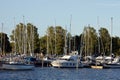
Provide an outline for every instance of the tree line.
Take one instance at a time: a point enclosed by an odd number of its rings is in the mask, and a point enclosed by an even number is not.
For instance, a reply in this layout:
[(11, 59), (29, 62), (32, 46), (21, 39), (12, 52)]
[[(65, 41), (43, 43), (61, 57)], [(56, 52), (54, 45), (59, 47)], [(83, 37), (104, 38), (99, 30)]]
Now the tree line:
[[(39, 38), (38, 29), (35, 25), (31, 24), (33, 23), (22, 24), (24, 23), (20, 23), (18, 24), (17, 24), (14, 30), (13, 29), (10, 36), (10, 40), (8, 37), (6, 33), (1, 32), (0, 35), (0, 50), (1, 54), (7, 54), (9, 53), (18, 54), (16, 53), (21, 54), (34, 55), (37, 53), (41, 53), (41, 52), (45, 54), (46, 55), (59, 55), (68, 54), (72, 51), (78, 50), (77, 51), (84, 56), (89, 55), (101, 55), (106, 54), (104, 55), (109, 55), (112, 53), (113, 53), (118, 56), (119, 54), (120, 56), (120, 38), (116, 36), (115, 37), (111, 36), (111, 35), (107, 29), (103, 27), (102, 27), (97, 31), (91, 26), (84, 26), (84, 28), (81, 34), (79, 35), (70, 35), (72, 34), (61, 26), (48, 26), (48, 27), (44, 36), (40, 37)], [(112, 44), (112, 48), (111, 50), (111, 46)]]

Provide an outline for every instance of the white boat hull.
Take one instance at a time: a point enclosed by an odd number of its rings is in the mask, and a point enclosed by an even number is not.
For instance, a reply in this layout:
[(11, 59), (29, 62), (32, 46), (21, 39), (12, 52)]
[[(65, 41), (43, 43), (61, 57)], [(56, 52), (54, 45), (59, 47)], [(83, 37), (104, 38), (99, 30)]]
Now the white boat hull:
[(53, 67), (60, 68), (82, 68), (84, 66), (80, 63), (75, 62), (73, 61), (54, 61), (51, 63)]
[(34, 68), (34, 65), (24, 64), (2, 64), (2, 69), (11, 70), (30, 70)]

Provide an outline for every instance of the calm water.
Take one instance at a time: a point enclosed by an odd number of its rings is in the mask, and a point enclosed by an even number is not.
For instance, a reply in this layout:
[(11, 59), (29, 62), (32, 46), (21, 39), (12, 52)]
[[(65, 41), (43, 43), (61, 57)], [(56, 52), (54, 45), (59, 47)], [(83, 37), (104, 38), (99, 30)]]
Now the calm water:
[(38, 67), (33, 70), (27, 71), (10, 71), (0, 70), (0, 80), (120, 80), (120, 69), (104, 69), (100, 70), (94, 69), (89, 69), (85, 68), (81, 69), (68, 69), (52, 68), (40, 68)]

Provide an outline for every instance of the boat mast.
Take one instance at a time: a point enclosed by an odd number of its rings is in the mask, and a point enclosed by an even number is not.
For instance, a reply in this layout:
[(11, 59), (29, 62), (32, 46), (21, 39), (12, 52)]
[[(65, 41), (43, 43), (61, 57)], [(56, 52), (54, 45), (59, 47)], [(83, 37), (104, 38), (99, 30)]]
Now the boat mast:
[(86, 56), (88, 56), (88, 55), (91, 56), (91, 48), (92, 44), (90, 42), (90, 35), (91, 37), (90, 32), (90, 24), (88, 24), (87, 33), (87, 41), (88, 39), (87, 43), (88, 47), (87, 45), (87, 55)]
[[(98, 52), (100, 55), (100, 40), (99, 31), (98, 34)], [(99, 17), (97, 17), (97, 23), (98, 29), (100, 27), (99, 22)]]
[[(32, 24), (30, 28), (31, 30), (30, 29), (31, 33), (30, 31), (31, 37), (30, 36), (28, 37), (32, 40), (29, 40), (29, 46), (30, 56), (34, 56), (34, 26)], [(26, 33), (26, 35), (27, 35), (27, 34)]]
[(1, 50), (3, 56), (3, 24), (2, 22), (2, 26), (1, 37)]
[(84, 57), (85, 55), (85, 59), (86, 61), (87, 51), (87, 33), (86, 28), (88, 27), (85, 27), (84, 32), (84, 37), (85, 43), (84, 41), (85, 49), (85, 54)]
[(75, 42), (76, 38), (74, 34), (74, 52), (76, 49), (75, 45), (76, 46), (76, 44), (75, 43), (77, 42)]
[(111, 41), (110, 50), (110, 54), (112, 57), (112, 32), (113, 28), (112, 30), (113, 26), (113, 17), (111, 17), (111, 29), (110, 27), (111, 31)]
[[(16, 31), (14, 30), (14, 44), (15, 50), (14, 51), (16, 55)], [(14, 19), (14, 28), (16, 27), (15, 24), (15, 16)]]
[(69, 54), (71, 51), (71, 26), (72, 16), (71, 14), (70, 23), (70, 29), (69, 40)]
[[(5, 36), (5, 32), (3, 35), (3, 39), (4, 43), (3, 44), (3, 48), (4, 54), (6, 54), (5, 51), (5, 46), (6, 48), (5, 44), (6, 46), (5, 41), (6, 41)], [(3, 25), (4, 25), (4, 24), (3, 23)]]
[(23, 50), (23, 42), (21, 36), (23, 35), (21, 35), (23, 30), (22, 29), (21, 24), (18, 24), (18, 32), (16, 32), (20, 35), (16, 36), (16, 37), (18, 45), (18, 53), (22, 54)]
[[(98, 52), (99, 52), (99, 55), (101, 53), (103, 56), (105, 56), (105, 50), (104, 50), (103, 42), (101, 36), (98, 30)], [(100, 24), (99, 24), (99, 17), (97, 17), (97, 24), (99, 29), (100, 28)], [(100, 46), (100, 43), (101, 43), (101, 46)], [(101, 50), (103, 50), (101, 51)], [(101, 52), (102, 52), (102, 53)]]
[(65, 41), (64, 50), (64, 54), (67, 55), (67, 40), (66, 36), (67, 30), (66, 31), (67, 27), (65, 25)]
[(26, 34), (27, 30), (25, 24), (25, 20), (23, 15), (23, 36), (24, 36), (23, 40), (24, 46), (23, 44), (24, 48), (23, 53), (26, 54)]
[(31, 56), (34, 56), (34, 26), (32, 26), (32, 52)]
[[(49, 48), (48, 37), (49, 36), (48, 33), (49, 32), (47, 28), (46, 36), (47, 34), (47, 56), (49, 52)], [(48, 27), (49, 29), (49, 26)]]
[(55, 29), (54, 27), (55, 35), (55, 54), (57, 54), (56, 51), (56, 18), (55, 20)]

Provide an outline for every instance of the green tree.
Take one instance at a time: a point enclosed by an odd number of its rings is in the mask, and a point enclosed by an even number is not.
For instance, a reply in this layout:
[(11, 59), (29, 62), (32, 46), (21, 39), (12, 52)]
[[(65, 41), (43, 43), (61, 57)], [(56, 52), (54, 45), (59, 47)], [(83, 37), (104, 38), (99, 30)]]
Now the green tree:
[(67, 53), (71, 53), (73, 47), (72, 46), (72, 36), (70, 32), (67, 32), (66, 36), (67, 34), (66, 38), (67, 36)]
[(47, 36), (46, 41), (47, 39), (46, 43), (47, 41), (47, 47), (46, 45), (47, 49), (46, 47), (47, 53), (47, 54), (51, 54), (51, 55), (55, 53), (54, 50), (55, 52), (55, 33), (54, 28), (55, 27), (52, 26), (48, 27), (47, 32)]
[(1, 54), (5, 54), (9, 52), (11, 52), (11, 46), (9, 40), (9, 39), (6, 33), (0, 33), (0, 50)]
[(76, 35), (72, 37), (71, 42), (71, 50), (73, 51), (80, 50), (80, 37), (77, 35)]
[(40, 38), (40, 50), (43, 54), (47, 54), (47, 35), (46, 35)]
[(112, 40), (112, 44), (113, 42), (112, 47), (113, 53), (117, 56), (119, 56), (120, 54), (120, 38), (118, 37), (113, 37)]
[(95, 47), (97, 43), (97, 35), (96, 31), (93, 27), (87, 26), (89, 27), (85, 27), (82, 35), (83, 35), (83, 40), (82, 41), (84, 42), (82, 42), (84, 45), (84, 54), (85, 56), (94, 54), (95, 52)]
[(37, 31), (37, 30), (36, 26), (32, 25), (31, 23), (27, 23), (27, 25), (26, 25), (22, 23), (18, 23), (20, 24), (16, 25), (16, 28), (12, 31), (12, 35), (10, 36), (12, 41), (14, 41), (14, 52), (21, 53), (19, 54), (26, 53), (29, 55), (34, 53), (38, 53), (40, 50), (39, 35)]
[(26, 40), (25, 35), (25, 30), (23, 30), (27, 27), (22, 23), (18, 23), (20, 24), (17, 24), (15, 29), (12, 31), (12, 35), (10, 35), (11, 41), (15, 43), (13, 43), (12, 51), (13, 49), (13, 53), (18, 53), (23, 54), (24, 52), (25, 47), (24, 49), (25, 38)]
[(65, 34), (66, 36), (65, 31), (61, 26), (56, 26), (56, 53), (59, 54), (64, 54), (65, 40)]
[(32, 53), (39, 53), (40, 51), (40, 44), (39, 39), (38, 28), (35, 27), (37, 26), (32, 25), (34, 24), (28, 23), (27, 26), (27, 40), (29, 45), (31, 45), (30, 48)]
[(40, 46), (42, 51), (43, 49), (44, 53), (52, 55), (53, 54), (59, 55), (64, 53), (64, 49), (65, 41), (64, 42), (65, 38), (65, 30), (60, 26), (52, 27), (54, 26), (49, 26), (46, 33), (47, 33), (45, 36), (40, 38), (40, 41), (41, 45)]
[[(101, 51), (103, 54), (105, 51), (105, 55), (110, 55), (110, 50), (111, 38), (109, 33), (107, 29), (105, 28), (100, 28), (99, 33), (100, 37)], [(104, 51), (104, 52), (103, 53), (103, 51)]]

